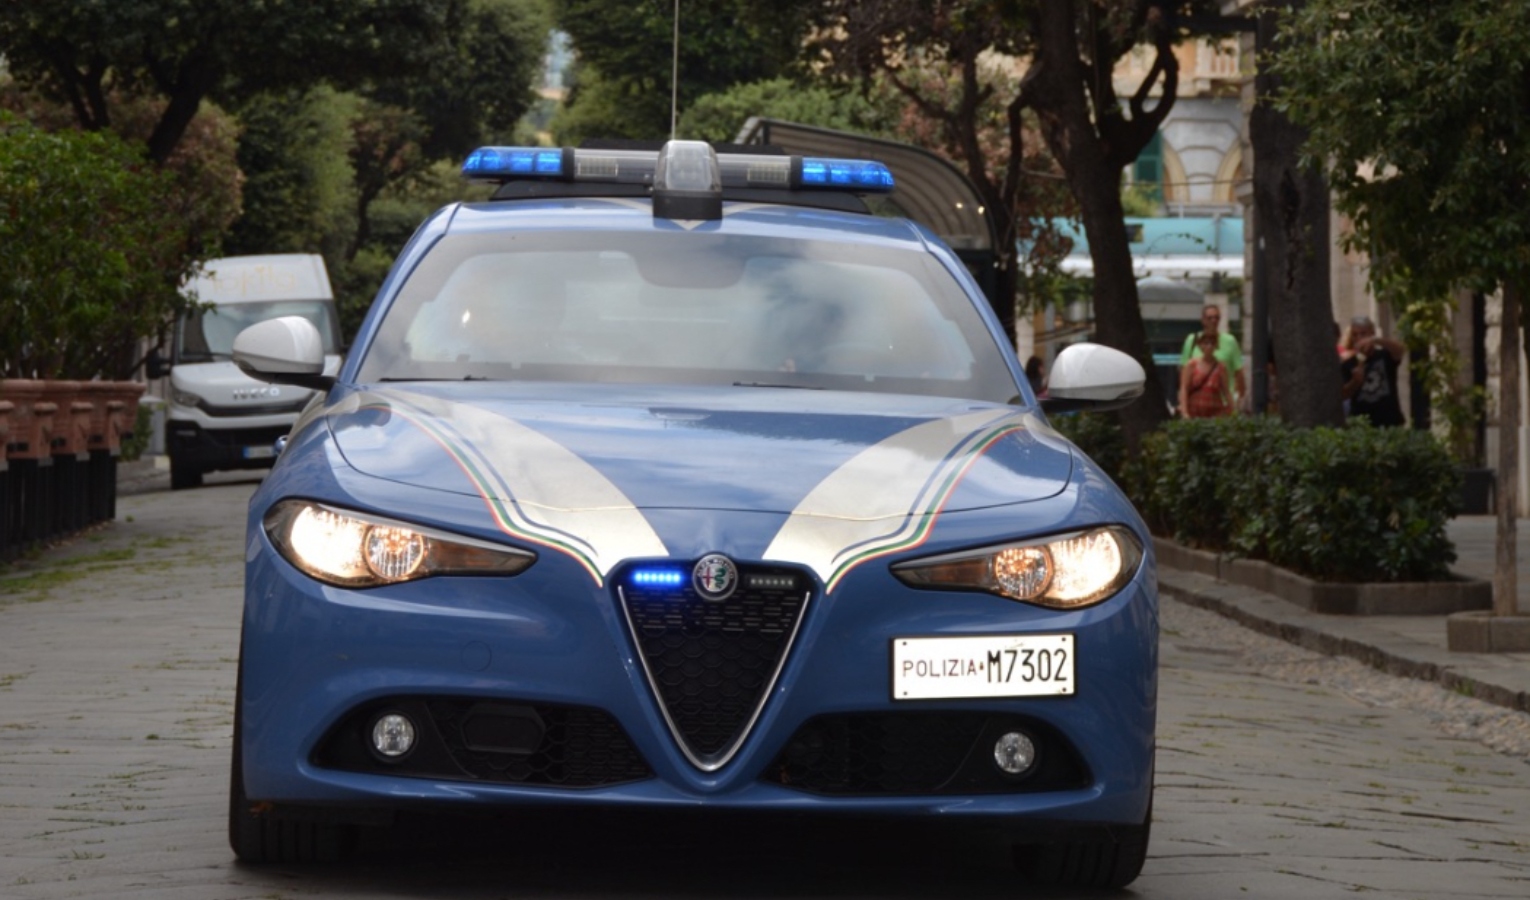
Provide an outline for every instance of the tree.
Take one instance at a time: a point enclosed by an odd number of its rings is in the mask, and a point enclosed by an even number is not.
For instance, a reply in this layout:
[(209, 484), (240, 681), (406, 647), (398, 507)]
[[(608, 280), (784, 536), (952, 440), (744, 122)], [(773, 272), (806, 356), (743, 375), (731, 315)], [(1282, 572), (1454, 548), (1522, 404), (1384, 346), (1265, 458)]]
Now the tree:
[(229, 255), (268, 253), (321, 252), (331, 264), (341, 259), (355, 232), (353, 172), (349, 160), (351, 128), (360, 99), (325, 86), (303, 91), (271, 91), (243, 103), (237, 112), (243, 128), (238, 145), (237, 163), (245, 174), (242, 215), (233, 225), (223, 244)]
[[(409, 203), (411, 225), (400, 237), (391, 223), (379, 233), (374, 213), (380, 201), (406, 195), (423, 181), (434, 181), (434, 169), (445, 160), (456, 164), (480, 144), (513, 143), (516, 125), (536, 100), (533, 90), (550, 26), (542, 0), (470, 0), (448, 25), (452, 40), (435, 42), (431, 53), (421, 55), (416, 66), (360, 83), (347, 93), (322, 85), (303, 91), (267, 91), (236, 108), (245, 126), (239, 159), (249, 178), (245, 194), (247, 213), (236, 225), (228, 243), (232, 253), (322, 251), (335, 287), (346, 332), (353, 331), (392, 260), (417, 222), (435, 207)], [(467, 189), (457, 180), (459, 197)]]
[[(670, 135), (676, 3), (672, 0), (637, 0), (627, 3), (611, 3), (604, 0), (555, 0), (556, 25), (569, 35), (578, 62), (566, 108), (552, 123), (558, 142), (575, 145), (586, 138), (662, 139)], [(737, 85), (781, 76), (790, 70), (805, 32), (806, 19), (770, 4), (739, 0), (687, 0), (679, 5), (679, 109), (683, 112), (694, 99)]]
[(124, 379), (139, 365), (139, 338), (164, 329), (187, 304), (179, 289), (199, 255), (178, 201), (174, 174), (147, 163), (140, 150), (111, 134), (47, 133), (6, 113), (0, 113), (0, 377), (93, 379)]
[[(1153, 369), (1137, 295), (1120, 191), (1122, 172), (1149, 143), (1176, 100), (1178, 66), (1172, 48), (1186, 33), (1176, 12), (1210, 4), (1143, 0), (1100, 2), (1096, 0), (833, 0), (815, 5), (817, 30), (811, 46), (832, 71), (885, 74), (932, 120), (940, 123), (945, 139), (998, 219), (1002, 283), (1012, 290), (1018, 277), (1015, 246), (1027, 224), (1037, 218), (1036, 198), (1045, 185), (1027, 174), (1039, 156), (1026, 113), (1034, 114), (1035, 130), (1062, 171), (1088, 238), (1095, 272), (1093, 292), (1097, 339), (1136, 357), (1150, 373)], [(1161, 385), (1149, 378), (1146, 397), (1121, 413), (1130, 446), (1167, 417)], [(1144, 43), (1154, 48), (1154, 63), (1146, 78), (1125, 102), (1116, 94), (1112, 76), (1117, 64), (1132, 48)], [(933, 97), (901, 74), (913, 63), (935, 58), (947, 65), (957, 81), (945, 99)], [(983, 75), (997, 54), (1025, 70), (1012, 90)], [(998, 106), (1005, 142), (995, 149), (982, 142), (983, 111)], [(1013, 325), (1014, 309), (997, 310), (1008, 327)]]
[(465, 18), (468, 0), (224, 0), (83, 0), (62, 4), (52, 0), (9, 0), (0, 6), (0, 52), (17, 81), (39, 89), (69, 106), (85, 130), (112, 128), (118, 98), (153, 94), (167, 101), (146, 140), (150, 159), (158, 163), (168, 159), (207, 99), (231, 106), (260, 92), (327, 81), (346, 87), (414, 69), (451, 40), (450, 24)]
[(1306, 150), (1310, 163), (1326, 170), (1338, 210), (1354, 222), (1346, 246), (1369, 253), (1372, 282), (1381, 286), (1406, 285), (1409, 296), (1446, 299), (1453, 288), (1503, 292), (1500, 358), (1497, 563), (1494, 584), (1494, 613), (1504, 616), (1517, 613), (1516, 514), (1521, 302), (1530, 274), (1530, 55), (1530, 5), (1451, 0), (1429, 3), (1399, 3), (1394, 0), (1310, 0), (1287, 21), (1276, 69), (1285, 83), (1279, 99), (1282, 110), (1310, 132)]
[[(240, 126), (227, 112), (208, 104), (188, 128), (180, 144), (161, 165), (172, 176), (173, 190), (165, 200), (186, 227), (178, 231), (190, 242), (186, 252), (199, 253), (215, 248), (231, 223), (241, 214), (242, 175), (236, 160)], [(77, 129), (71, 110), (0, 76), (0, 109), (8, 110), (44, 131), (54, 132)], [(160, 116), (164, 103), (150, 97), (112, 97), (117, 114), (112, 132), (141, 148)]]
[[(1263, 263), (1255, 266), (1256, 289), (1268, 302), (1255, 304), (1255, 314), (1264, 317), (1256, 326), (1268, 325), (1266, 334), (1280, 336), (1277, 348), (1281, 418), (1298, 427), (1340, 426), (1345, 422), (1335, 366), (1330, 262), (1329, 187), (1320, 169), (1302, 163), (1301, 150), (1307, 134), (1270, 101), (1280, 92), (1281, 76), (1270, 65), (1260, 65), (1255, 81), (1258, 99), (1249, 117), (1250, 140), (1254, 148), (1253, 182), (1255, 230)], [(1271, 6), (1262, 7), (1257, 18), (1256, 45), (1264, 60), (1279, 47), (1278, 22), (1301, 4), (1296, 0), (1278, 10)], [(1251, 359), (1256, 388), (1263, 371), (1264, 335), (1257, 332)], [(1256, 390), (1255, 399), (1267, 396)]]
[(1056, 209), (1043, 210), (1034, 190), (1051, 186), (1026, 176), (1025, 169), (1051, 169), (1050, 161), (1037, 161), (1040, 139), (1023, 115), (1013, 61), (1033, 52), (1028, 33), (1008, 3), (936, 1), (933, 5), (915, 0), (832, 0), (817, 7), (814, 34), (808, 46), (811, 65), (842, 78), (890, 87), (916, 115), (906, 118), (901, 129), (911, 141), (946, 155), (968, 176), (995, 224), (996, 274), (993, 309), (1008, 334), (1013, 338), (1016, 313), (1015, 299), (1020, 278), (1019, 246), (1033, 223), (1050, 219)]
[(738, 85), (723, 91), (706, 95), (690, 104), (680, 119), (680, 135), (685, 138), (722, 142), (732, 141), (749, 118), (759, 116), (838, 130), (879, 135), (890, 132), (890, 126), (896, 120), (897, 110), (884, 98), (871, 98), (856, 90), (836, 90), (820, 84), (804, 83), (781, 77)]

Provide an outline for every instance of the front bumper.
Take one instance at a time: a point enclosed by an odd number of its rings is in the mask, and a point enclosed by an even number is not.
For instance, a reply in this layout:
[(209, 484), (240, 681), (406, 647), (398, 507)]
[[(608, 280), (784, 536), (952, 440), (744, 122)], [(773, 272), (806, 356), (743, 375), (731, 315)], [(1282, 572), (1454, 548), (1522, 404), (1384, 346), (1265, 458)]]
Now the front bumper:
[[(287, 565), (256, 528), (250, 537), (242, 650), (243, 754), (246, 793), (256, 800), (337, 807), (444, 805), (465, 809), (518, 805), (653, 807), (913, 815), (1068, 823), (1140, 824), (1151, 794), (1156, 698), (1156, 594), (1151, 557), (1125, 591), (1098, 607), (1065, 615), (981, 595), (910, 591), (878, 566), (864, 566), (827, 595), (814, 594), (780, 675), (751, 730), (726, 764), (710, 772), (696, 765), (678, 745), (651, 688), (615, 590), (555, 553), (515, 578), (439, 578), (362, 592), (323, 587)], [(890, 697), (890, 646), (896, 636), (1070, 633), (1077, 649), (1077, 692), (1071, 697), (897, 702)], [(442, 720), (476, 713), (538, 722), (544, 736), (559, 728), (561, 747), (517, 747), (477, 768), (439, 735)], [(994, 729), (1018, 724), (1043, 737), (1053, 760), (1072, 759), (1062, 769), (1009, 784), (993, 777), (980, 752)], [(919, 741), (967, 744), (937, 751), (962, 757), (951, 772), (875, 778), (843, 774), (840, 762), (855, 757), (871, 768), (888, 768), (887, 758), (866, 763), (862, 751), (889, 734), (902, 743), (905, 759), (927, 756)], [(377, 712), (402, 708), (427, 721), (428, 739), (408, 766), (380, 762), (364, 749), (365, 731)], [(569, 775), (568, 760), (598, 751), (604, 758)], [(574, 720), (584, 745), (566, 737)], [(840, 749), (805, 759), (802, 750)]]
[(275, 442), (290, 432), (291, 424), (257, 427), (206, 428), (189, 420), (166, 420), (167, 452), (176, 464), (206, 471), (271, 467), (275, 459)]

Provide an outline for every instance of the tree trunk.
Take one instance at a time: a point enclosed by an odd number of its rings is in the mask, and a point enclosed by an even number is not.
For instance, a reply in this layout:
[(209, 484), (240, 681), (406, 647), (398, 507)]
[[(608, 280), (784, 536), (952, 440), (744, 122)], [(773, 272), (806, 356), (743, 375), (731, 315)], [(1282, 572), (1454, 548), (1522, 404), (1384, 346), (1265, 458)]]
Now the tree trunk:
[(1037, 55), (1024, 86), (1050, 151), (1064, 169), (1071, 192), (1079, 204), (1094, 269), (1094, 320), (1096, 340), (1137, 358), (1147, 374), (1144, 396), (1119, 413), (1129, 451), (1135, 455), (1142, 438), (1168, 418), (1167, 404), (1149, 351), (1120, 196), (1122, 166), (1112, 163), (1107, 142), (1098, 134), (1092, 108), (1085, 94), (1086, 73), (1080, 58), (1073, 3), (1047, 2), (1036, 8)]
[(199, 111), (203, 100), (216, 84), (217, 72), (215, 65), (207, 55), (197, 55), (187, 59), (182, 65), (173, 84), (162, 84), (161, 89), (168, 97), (168, 102), (148, 141), (149, 159), (161, 166), (170, 158), (183, 137), (189, 125)]
[[(1278, 368), (1278, 405), (1281, 418), (1298, 427), (1341, 426), (1344, 420), (1334, 336), (1330, 277), (1329, 190), (1320, 173), (1300, 167), (1298, 155), (1306, 134), (1268, 102), (1279, 86), (1277, 78), (1262, 67), (1255, 79), (1258, 101), (1250, 114), (1249, 127), (1254, 159), (1255, 276), (1268, 300), (1267, 319), (1259, 321), (1260, 310), (1255, 309), (1255, 340), (1247, 361), (1253, 377), (1263, 369), (1266, 335)], [(1261, 60), (1273, 48), (1278, 14), (1267, 10), (1258, 16), (1257, 43)]]
[(1503, 285), (1500, 333), (1499, 428), (1496, 501), (1497, 505), (1496, 556), (1493, 583), (1493, 612), (1499, 616), (1518, 615), (1517, 536), (1517, 465), (1519, 452), (1521, 343), (1520, 326), (1520, 281), (1511, 279)]

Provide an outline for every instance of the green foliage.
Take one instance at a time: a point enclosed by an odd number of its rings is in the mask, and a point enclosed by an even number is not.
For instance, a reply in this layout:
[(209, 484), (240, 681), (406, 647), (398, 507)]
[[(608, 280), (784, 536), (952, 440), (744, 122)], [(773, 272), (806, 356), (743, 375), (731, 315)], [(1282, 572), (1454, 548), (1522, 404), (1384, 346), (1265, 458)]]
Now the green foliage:
[(321, 86), (302, 92), (267, 92), (253, 97), (238, 109), (246, 128), (239, 159), (247, 174), (245, 214), (226, 243), (227, 253), (322, 252), (335, 289), (345, 335), (353, 335), (394, 257), (421, 221), (440, 206), (474, 194), (456, 173), (461, 160), (475, 145), (517, 142), (517, 122), (531, 107), (549, 22), (543, 0), (469, 0), (447, 22), (453, 36), (419, 52), (417, 64), (371, 80), (352, 93)]
[(1415, 354), (1410, 360), (1410, 375), (1414, 384), (1422, 386), (1431, 399), (1431, 430), (1457, 462), (1466, 465), (1479, 464), (1476, 431), (1486, 409), (1486, 392), (1482, 385), (1463, 386), (1462, 363), (1453, 335), (1453, 315), (1456, 305), (1450, 295), (1443, 298), (1425, 296), (1411, 299), (1390, 298), (1392, 305), (1403, 309), (1398, 329), (1400, 337), (1414, 350), (1423, 350), (1425, 354)]
[(726, 90), (701, 97), (681, 115), (679, 134), (685, 138), (721, 142), (732, 141), (749, 118), (756, 116), (866, 134), (882, 133), (897, 112), (885, 101), (879, 102), (858, 91), (832, 88), (816, 84), (804, 84), (782, 77), (733, 86)]
[(54, 0), (10, 0), (0, 5), (0, 52), (13, 76), (77, 111), (81, 128), (110, 128), (115, 118), (112, 100), (119, 90), (132, 94), (160, 93), (167, 101), (148, 139), (150, 157), (158, 162), (169, 158), (205, 98), (228, 106), (265, 91), (307, 87), (323, 81), (341, 88), (356, 88), (419, 72), (440, 72), (434, 61), (444, 53), (466, 52), (461, 30), (484, 0), (298, 0), (121, 0), (63, 3)]
[(395, 258), (424, 219), (445, 205), (465, 200), (483, 200), (490, 189), (484, 186), (467, 184), (461, 179), (457, 161), (444, 161), (436, 164), (407, 183), (393, 186), (381, 193), (371, 207), (369, 239), (353, 257), (327, 260), (341, 318), (342, 332), (348, 339), (354, 335)]
[(1126, 484), (1124, 473), (1128, 460), (1126, 441), (1117, 414), (1081, 412), (1053, 416), (1050, 421), (1056, 429), (1082, 450), (1119, 484)]
[(1237, 417), (1225, 419), (1175, 421), (1144, 439), (1141, 458), (1127, 475), (1128, 491), (1154, 531), (1189, 545), (1261, 559), (1316, 579), (1342, 582), (1419, 581), (1444, 578), (1456, 556), (1444, 529), (1458, 499), (1460, 475), (1450, 458), (1431, 436), (1416, 431), (1355, 426), (1342, 429), (1294, 429), (1266, 417)]
[(1157, 217), (1162, 211), (1161, 188), (1153, 184), (1131, 183), (1122, 185), (1122, 206), (1125, 215), (1129, 217)]
[(154, 410), (148, 403), (141, 403), (137, 406), (134, 427), (131, 433), (122, 437), (120, 447), (120, 460), (126, 462), (137, 461), (147, 449), (153, 438), (154, 424)]
[(1530, 4), (1448, 0), (1431, 3), (1398, 3), (1393, 0), (1311, 0), (1287, 18), (1274, 68), (1285, 82), (1278, 106), (1311, 134), (1304, 152), (1328, 172), (1338, 210), (1355, 223), (1351, 247), (1369, 253), (1376, 277), (1403, 276), (1421, 293), (1441, 298), (1458, 285), (1486, 290), (1530, 272), (1530, 129)]
[(167, 326), (186, 303), (178, 288), (192, 268), (197, 246), (188, 234), (173, 175), (149, 165), (140, 152), (111, 133), (47, 132), (0, 112), (0, 376), (33, 378), (124, 379), (137, 367), (137, 342)]
[[(555, 0), (556, 25), (568, 34), (579, 61), (567, 105), (551, 126), (558, 144), (577, 144), (586, 138), (662, 139), (670, 134), (675, 4), (662, 0), (616, 4), (598, 0)], [(778, 4), (763, 4), (742, 0), (688, 0), (680, 5), (679, 109), (685, 111), (699, 98), (741, 84), (782, 76), (792, 69), (806, 26), (805, 18)]]
[(328, 260), (339, 260), (347, 247), (355, 227), (353, 172), (348, 159), (351, 137), (349, 123), (357, 113), (357, 97), (320, 86), (304, 93), (264, 93), (239, 108), (238, 115), (243, 128), (238, 150), (239, 165), (246, 174), (243, 190), (244, 211), (223, 244), (227, 255), (299, 252), (322, 252)]

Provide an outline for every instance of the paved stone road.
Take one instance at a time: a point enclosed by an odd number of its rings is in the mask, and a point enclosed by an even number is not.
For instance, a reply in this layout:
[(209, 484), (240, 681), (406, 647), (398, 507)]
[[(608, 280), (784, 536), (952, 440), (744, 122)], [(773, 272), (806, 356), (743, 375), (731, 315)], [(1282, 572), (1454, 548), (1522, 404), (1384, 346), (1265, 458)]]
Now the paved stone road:
[[(250, 869), (235, 865), (225, 843), (224, 826), (246, 483), (124, 497), (119, 522), (0, 574), (0, 899), (95, 897), (230, 900), (237, 898), (558, 897), (1040, 897), (1015, 885), (999, 848), (872, 825), (852, 831), (831, 826), (659, 828), (609, 818), (463, 822), (413, 818), (389, 835), (370, 837), (358, 862), (339, 867)], [(1530, 894), (1530, 768), (1525, 758), (1489, 750), (1477, 737), (1519, 754), (1527, 717), (1309, 653), (1245, 630), (1209, 613), (1166, 601), (1157, 820), (1150, 860), (1133, 893), (1159, 898), (1339, 898), (1367, 891), (1391, 898), (1522, 898)]]

